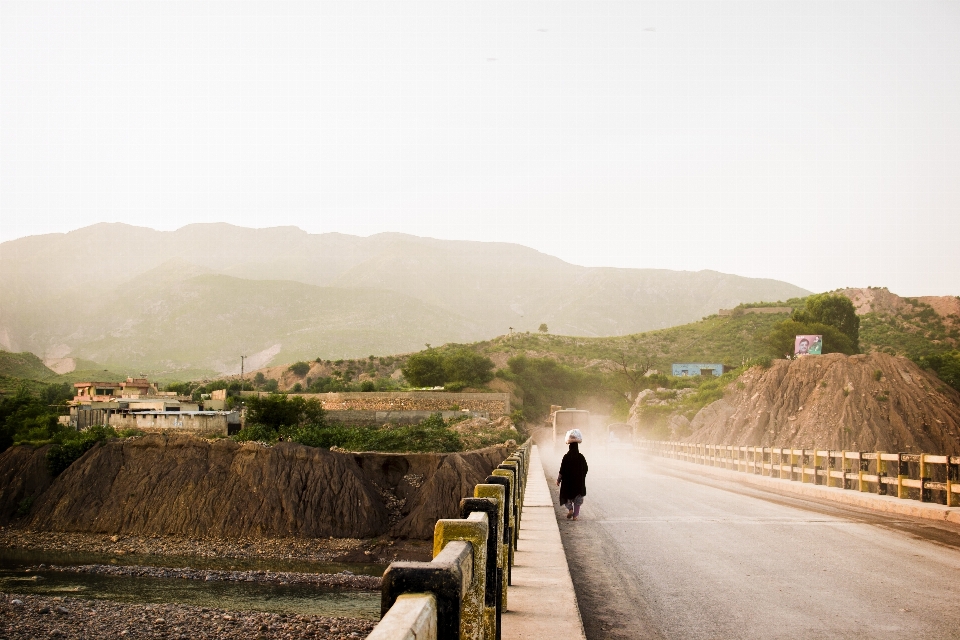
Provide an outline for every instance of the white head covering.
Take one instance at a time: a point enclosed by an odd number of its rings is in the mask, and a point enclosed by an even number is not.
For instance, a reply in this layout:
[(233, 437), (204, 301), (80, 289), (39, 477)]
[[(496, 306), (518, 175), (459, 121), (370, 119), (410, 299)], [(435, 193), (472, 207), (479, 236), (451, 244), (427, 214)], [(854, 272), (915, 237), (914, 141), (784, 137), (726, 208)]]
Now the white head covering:
[(581, 431), (578, 429), (572, 429), (567, 432), (566, 435), (565, 443), (569, 444), (574, 443), (583, 443), (583, 437)]

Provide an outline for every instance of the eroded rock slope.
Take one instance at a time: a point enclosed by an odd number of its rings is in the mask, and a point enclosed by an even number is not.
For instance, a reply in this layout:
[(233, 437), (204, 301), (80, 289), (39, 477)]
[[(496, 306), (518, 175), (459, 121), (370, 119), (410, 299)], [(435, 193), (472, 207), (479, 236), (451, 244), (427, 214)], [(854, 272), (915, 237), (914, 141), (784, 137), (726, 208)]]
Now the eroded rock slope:
[[(270, 448), (254, 443), (238, 444), (229, 440), (208, 441), (185, 435), (151, 435), (143, 437), (109, 441), (88, 451), (39, 494), (24, 525), (32, 529), (52, 531), (235, 538), (328, 537), (368, 538), (384, 534), (429, 539), (437, 517), (456, 517), (459, 502), (509, 453), (504, 446), (460, 454), (389, 454), (337, 452), (284, 442)], [(28, 447), (16, 447), (9, 460), (36, 459), (40, 452), (27, 453)], [(0, 487), (0, 503), (9, 511), (8, 487)]]
[(924, 371), (908, 359), (880, 353), (851, 356), (833, 354), (792, 360), (776, 360), (768, 370), (756, 367), (746, 372), (728, 388), (725, 398), (703, 408), (692, 421), (693, 434), (684, 440), (717, 444), (844, 449), (871, 451), (908, 451), (947, 454), (960, 454), (960, 393), (944, 384), (932, 372)]

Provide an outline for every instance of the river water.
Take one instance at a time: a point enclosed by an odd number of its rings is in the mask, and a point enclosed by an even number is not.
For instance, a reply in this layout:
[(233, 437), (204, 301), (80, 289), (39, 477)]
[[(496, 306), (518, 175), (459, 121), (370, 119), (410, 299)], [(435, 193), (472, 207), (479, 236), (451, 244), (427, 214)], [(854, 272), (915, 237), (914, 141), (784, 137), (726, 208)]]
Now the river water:
[(0, 591), (8, 593), (69, 596), (132, 603), (174, 603), (241, 611), (260, 611), (305, 615), (338, 616), (377, 620), (380, 612), (380, 592), (332, 589), (310, 585), (282, 585), (251, 582), (206, 581), (172, 578), (115, 576), (42, 570), (27, 571), (27, 567), (43, 564), (68, 565), (97, 564), (134, 565), (246, 571), (262, 570), (313, 573), (334, 573), (349, 571), (355, 574), (381, 576), (385, 568), (382, 564), (317, 563), (293, 560), (210, 558), (133, 555), (116, 556), (108, 554), (0, 549)]

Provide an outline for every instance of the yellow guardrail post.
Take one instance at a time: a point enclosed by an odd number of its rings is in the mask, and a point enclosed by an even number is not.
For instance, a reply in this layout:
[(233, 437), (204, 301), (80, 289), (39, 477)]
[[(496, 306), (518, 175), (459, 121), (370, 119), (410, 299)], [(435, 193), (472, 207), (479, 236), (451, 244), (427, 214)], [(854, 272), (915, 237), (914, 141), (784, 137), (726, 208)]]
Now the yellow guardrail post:
[(928, 489), (926, 489), (926, 482), (929, 480), (927, 472), (926, 454), (922, 453), (919, 456), (919, 477), (921, 486), (920, 491), (920, 501), (923, 502), (929, 501)]
[(819, 484), (819, 472), (821, 464), (820, 460), (819, 451), (818, 449), (814, 448), (812, 453), (813, 453), (812, 459), (813, 473), (813, 484)]
[(886, 452), (878, 451), (876, 454), (876, 467), (878, 483), (877, 492), (880, 495), (887, 495), (887, 486), (885, 481), (886, 473), (886, 462), (883, 458)]
[(907, 489), (904, 485), (904, 481), (908, 476), (908, 463), (903, 460), (904, 453), (898, 453), (898, 467), (897, 484), (898, 498), (905, 499), (908, 497)]
[(953, 489), (957, 471), (957, 463), (953, 461), (953, 457), (948, 455), (946, 465), (946, 506), (951, 507), (958, 506), (958, 501)]
[(846, 469), (847, 451), (843, 450), (841, 453), (841, 468), (840, 470), (842, 475), (841, 479), (841, 483), (840, 487), (843, 489), (847, 489), (846, 474)]
[(467, 519), (439, 519), (435, 526), (433, 553), (434, 557), (438, 556), (448, 542), (459, 540), (472, 543), (473, 552), (473, 562), (472, 581), (461, 605), (460, 628), (460, 640), (485, 640), (484, 618), (484, 608), (488, 522), (486, 513), (471, 513)]
[(863, 452), (857, 452), (858, 470), (858, 490), (861, 492), (866, 492), (868, 488), (866, 481), (864, 478), (865, 474)]

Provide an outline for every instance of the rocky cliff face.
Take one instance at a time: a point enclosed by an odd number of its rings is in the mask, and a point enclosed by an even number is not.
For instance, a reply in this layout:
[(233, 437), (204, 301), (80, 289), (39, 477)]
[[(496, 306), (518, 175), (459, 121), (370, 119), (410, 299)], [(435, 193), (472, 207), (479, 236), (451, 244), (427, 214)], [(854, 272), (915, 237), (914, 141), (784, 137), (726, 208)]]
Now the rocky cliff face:
[(684, 440), (716, 444), (843, 449), (870, 451), (906, 451), (956, 455), (960, 450), (960, 394), (940, 381), (932, 372), (924, 371), (908, 359), (879, 353), (848, 356), (837, 354), (775, 361), (769, 369), (753, 368), (728, 387), (726, 397), (702, 409), (692, 421), (693, 434)]
[(47, 469), (46, 456), (49, 446), (38, 448), (19, 446), (10, 448), (0, 454), (0, 525), (5, 525), (15, 517), (22, 503), (25, 507), (38, 498), (50, 485), (53, 479)]
[[(40, 493), (24, 526), (50, 531), (236, 538), (329, 537), (368, 538), (384, 534), (430, 539), (436, 518), (457, 516), (458, 504), (509, 452), (504, 446), (460, 454), (386, 454), (337, 452), (284, 442), (273, 447), (222, 440), (212, 442), (185, 435), (149, 435), (144, 437), (110, 441), (89, 451)], [(40, 454), (27, 447), (17, 447), (4, 454), (0, 478), (7, 476), (17, 463), (23, 468)], [(0, 504), (8, 514), (15, 497), (6, 484), (0, 487)]]

